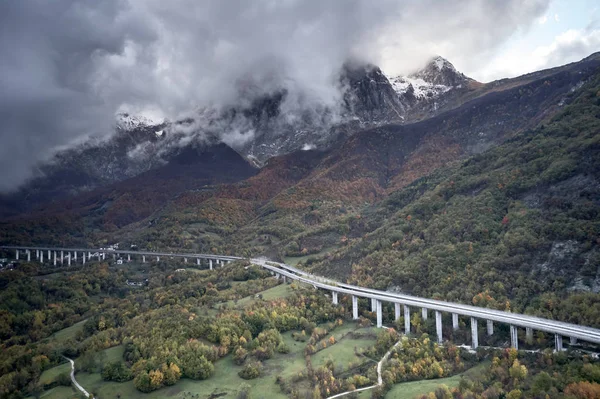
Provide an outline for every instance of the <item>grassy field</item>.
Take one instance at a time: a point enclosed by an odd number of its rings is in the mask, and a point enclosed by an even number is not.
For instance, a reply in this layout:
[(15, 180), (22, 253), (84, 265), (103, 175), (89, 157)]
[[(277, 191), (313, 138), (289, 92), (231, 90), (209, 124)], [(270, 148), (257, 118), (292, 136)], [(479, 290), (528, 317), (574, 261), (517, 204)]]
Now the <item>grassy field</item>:
[[(432, 392), (442, 385), (445, 385), (449, 388), (457, 387), (463, 375), (470, 375), (479, 374), (489, 366), (489, 362), (484, 362), (464, 372), (451, 377), (432, 380), (425, 380), (408, 382), (395, 385), (385, 396), (386, 399), (413, 399), (418, 396)], [(371, 396), (365, 396), (366, 398)]]
[(331, 251), (332, 251), (337, 248), (335, 247), (327, 247), (320, 251), (320, 252), (308, 255), (296, 257), (287, 256), (289, 257), (284, 257), (284, 262), (289, 265), (294, 266), (296, 266), (298, 263), (306, 261), (306, 260), (324, 255)]
[[(193, 398), (204, 399), (213, 398), (232, 399), (236, 398), (241, 384), (245, 383), (250, 385), (253, 397), (264, 398), (286, 398), (276, 383), (276, 378), (280, 375), (285, 378), (305, 370), (304, 348), (305, 343), (295, 341), (292, 337), (292, 332), (287, 332), (281, 335), (291, 351), (287, 354), (278, 354), (264, 363), (264, 376), (254, 380), (245, 380), (239, 377), (238, 372), (243, 368), (234, 364), (231, 355), (219, 360), (215, 364), (215, 372), (211, 378), (201, 381), (182, 379), (174, 387), (167, 387), (151, 393), (145, 394), (136, 390), (131, 381), (123, 383), (105, 382), (98, 373), (79, 373), (75, 376), (81, 385), (101, 398), (116, 398), (119, 393), (122, 398), (136, 398), (153, 399), (169, 397), (180, 399)], [(333, 334), (340, 342), (316, 354), (313, 358), (325, 362), (327, 356), (331, 356), (336, 359), (351, 359), (354, 355), (354, 346), (364, 346), (373, 345), (372, 328), (358, 329), (355, 323), (348, 323), (336, 329)], [(119, 346), (106, 350), (105, 361), (110, 361), (121, 357), (123, 348)], [(351, 338), (349, 332), (356, 333)], [(346, 335), (347, 339), (342, 337)]]
[(49, 384), (55, 381), (58, 376), (63, 373), (69, 374), (71, 369), (70, 364), (67, 362), (44, 371), (40, 377), (40, 383), (44, 385)]
[[(71, 387), (64, 387), (56, 387), (50, 390), (43, 392), (40, 397), (42, 399), (81, 399), (82, 397), (80, 393)], [(29, 397), (26, 399), (34, 399), (33, 397)]]
[[(264, 300), (271, 300), (279, 298), (285, 298), (291, 295), (293, 291), (289, 284), (280, 284), (276, 286), (261, 292)], [(216, 308), (222, 308), (224, 305), (231, 309), (235, 308), (240, 309), (250, 305), (258, 300), (255, 295), (251, 295), (244, 298), (240, 299), (236, 302), (234, 301), (230, 301), (223, 303), (218, 303), (213, 306)]]
[(71, 326), (58, 331), (50, 336), (48, 339), (57, 341), (62, 342), (75, 337), (75, 334), (79, 331), (83, 329), (83, 326), (86, 321), (87, 320), (83, 320), (77, 323), (76, 323)]

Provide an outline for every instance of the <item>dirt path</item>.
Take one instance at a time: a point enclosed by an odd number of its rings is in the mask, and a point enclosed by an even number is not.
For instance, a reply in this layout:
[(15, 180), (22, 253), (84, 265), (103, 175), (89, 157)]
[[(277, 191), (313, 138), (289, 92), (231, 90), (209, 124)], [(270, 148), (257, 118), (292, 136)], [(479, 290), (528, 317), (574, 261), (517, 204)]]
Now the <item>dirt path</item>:
[(374, 385), (353, 390), (352, 391), (348, 391), (331, 396), (325, 399), (332, 399), (342, 397), (346, 395), (372, 389), (382, 385), (383, 383), (381, 371), (383, 364), (388, 358), (392, 350), (401, 343), (401, 338), (382, 358), (377, 365), (378, 382)]
[(72, 359), (65, 357), (71, 364), (71, 370), (70, 377), (73, 384), (76, 388), (80, 391), (89, 399), (91, 395), (76, 381), (74, 373), (75, 373), (74, 362)]

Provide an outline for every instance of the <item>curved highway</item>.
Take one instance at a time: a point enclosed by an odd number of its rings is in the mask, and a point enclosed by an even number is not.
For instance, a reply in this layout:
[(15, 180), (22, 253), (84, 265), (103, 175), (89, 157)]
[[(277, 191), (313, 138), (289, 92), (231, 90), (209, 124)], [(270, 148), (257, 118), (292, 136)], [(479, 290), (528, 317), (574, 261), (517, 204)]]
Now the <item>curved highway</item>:
[[(454, 303), (371, 289), (338, 282), (321, 276), (316, 276), (286, 264), (270, 261), (264, 258), (256, 258), (249, 261), (279, 275), (336, 293), (347, 294), (352, 296), (372, 299), (382, 302), (387, 302), (465, 316), (479, 319), (508, 324), (512, 326), (519, 327), (552, 333), (558, 337), (568, 337), (588, 342), (600, 344), (600, 329), (578, 325), (521, 314), (502, 311), (462, 304)], [(33, 247), (20, 246), (1, 246), (0, 249), (11, 250), (20, 251), (24, 251), (31, 257), (31, 251), (67, 252), (72, 253), (94, 253), (98, 258), (100, 254), (111, 254), (179, 258), (203, 260), (233, 261), (247, 259), (241, 257), (222, 255), (191, 253), (180, 253), (122, 250), (78, 248)]]

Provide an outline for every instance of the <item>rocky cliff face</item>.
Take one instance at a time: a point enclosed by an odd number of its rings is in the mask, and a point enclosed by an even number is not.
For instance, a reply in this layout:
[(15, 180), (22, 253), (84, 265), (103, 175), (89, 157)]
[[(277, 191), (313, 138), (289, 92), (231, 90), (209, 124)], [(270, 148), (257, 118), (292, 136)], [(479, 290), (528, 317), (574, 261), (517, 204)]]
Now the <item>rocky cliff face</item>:
[[(443, 128), (454, 141), (460, 141), (469, 148), (468, 152), (480, 152), (497, 142), (502, 133), (515, 128), (513, 114), (516, 109), (531, 117), (534, 125), (545, 113), (537, 113), (539, 102), (547, 102), (548, 110), (559, 106), (555, 95), (562, 96), (562, 89), (546, 84), (545, 78), (566, 79), (569, 86), (576, 77), (559, 74), (565, 67), (483, 85), (457, 71), (451, 63), (437, 56), (422, 69), (408, 76), (386, 77), (377, 66), (348, 63), (341, 68), (339, 86), (342, 93), (341, 103), (336, 107), (319, 104), (301, 104), (291, 111), (287, 105), (288, 92), (284, 89), (243, 101), (241, 105), (217, 109), (202, 109), (183, 120), (156, 122), (125, 114), (117, 116), (116, 133), (108, 140), (92, 140), (57, 154), (51, 162), (40, 166), (38, 177), (17, 193), (0, 197), (0, 215), (14, 214), (42, 203), (90, 190), (127, 179), (168, 164), (179, 154), (199, 145), (224, 143), (259, 168), (270, 158), (300, 150), (328, 149), (360, 131), (390, 124), (406, 125), (446, 113), (454, 125)], [(476, 131), (469, 120), (458, 115), (485, 114), (485, 120), (478, 120)], [(454, 112), (470, 101), (476, 109)], [(516, 87), (519, 97), (515, 103), (515, 91), (508, 91)], [(506, 107), (508, 103), (518, 105)]]
[(402, 122), (408, 123), (434, 116), (456, 105), (456, 100), (470, 92), (481, 84), (459, 72), (450, 62), (439, 56), (434, 58), (422, 69), (407, 76), (387, 76), (397, 94), (400, 103), (403, 109)]

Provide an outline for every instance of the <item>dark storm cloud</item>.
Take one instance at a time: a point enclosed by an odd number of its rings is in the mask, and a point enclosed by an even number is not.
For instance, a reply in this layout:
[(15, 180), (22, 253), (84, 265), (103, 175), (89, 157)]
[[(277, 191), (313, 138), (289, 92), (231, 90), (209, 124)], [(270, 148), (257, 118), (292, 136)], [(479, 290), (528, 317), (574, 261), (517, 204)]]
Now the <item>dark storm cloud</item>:
[(108, 0), (98, 1), (52, 0), (21, 0), (0, 2), (0, 190), (7, 191), (16, 187), (31, 175), (36, 163), (50, 156), (56, 148), (69, 145), (87, 135), (109, 132), (116, 111), (125, 110), (173, 118), (200, 107), (225, 105), (251, 99), (254, 95), (284, 88), (289, 91), (284, 108), (288, 110), (313, 104), (336, 106), (341, 94), (335, 78), (343, 62), (352, 57), (376, 63), (393, 57), (401, 67), (413, 67), (435, 52), (465, 59), (492, 51), (517, 29), (525, 29), (546, 10), (548, 0), (446, 1), (340, 0), (336, 1), (248, 0)]

